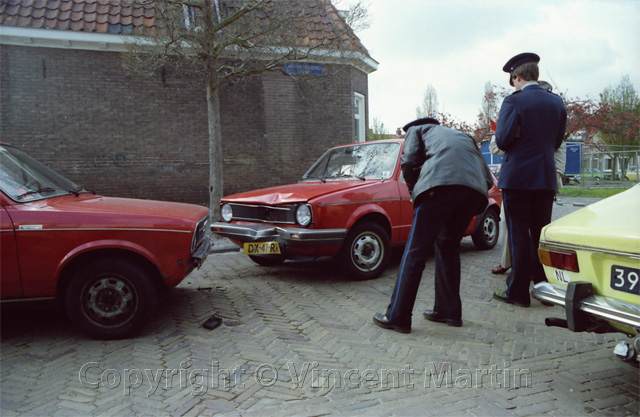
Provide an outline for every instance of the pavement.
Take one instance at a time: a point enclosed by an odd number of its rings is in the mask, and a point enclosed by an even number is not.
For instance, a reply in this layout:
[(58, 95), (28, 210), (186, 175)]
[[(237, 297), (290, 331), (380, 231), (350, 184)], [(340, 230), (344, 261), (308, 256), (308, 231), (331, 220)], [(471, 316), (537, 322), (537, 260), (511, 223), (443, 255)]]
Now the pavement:
[[(0, 413), (4, 416), (79, 416), (182, 415), (277, 416), (364, 415), (370, 416), (447, 415), (515, 416), (534, 415), (640, 415), (640, 381), (638, 369), (617, 360), (611, 352), (618, 341), (626, 338), (620, 334), (573, 333), (565, 329), (545, 327), (544, 318), (563, 315), (560, 307), (544, 307), (535, 299), (529, 309), (492, 301), (493, 290), (504, 287), (504, 276), (495, 276), (489, 271), (499, 262), (500, 248), (479, 252), (467, 237), (462, 242), (462, 271), (463, 327), (457, 328), (424, 320), (420, 312), (433, 306), (433, 260), (428, 261), (418, 295), (411, 334), (401, 334), (374, 326), (372, 314), (385, 311), (393, 287), (401, 253), (395, 253), (390, 267), (378, 280), (352, 281), (340, 275), (331, 261), (308, 263), (288, 262), (277, 267), (260, 267), (224, 242), (218, 244), (218, 251), (210, 256), (203, 267), (165, 295), (151, 323), (136, 338), (113, 341), (91, 341), (75, 330), (61, 312), (46, 307), (1, 311)], [(562, 199), (554, 207), (554, 219), (591, 203), (590, 199)], [(210, 331), (201, 325), (214, 315), (223, 323)]]

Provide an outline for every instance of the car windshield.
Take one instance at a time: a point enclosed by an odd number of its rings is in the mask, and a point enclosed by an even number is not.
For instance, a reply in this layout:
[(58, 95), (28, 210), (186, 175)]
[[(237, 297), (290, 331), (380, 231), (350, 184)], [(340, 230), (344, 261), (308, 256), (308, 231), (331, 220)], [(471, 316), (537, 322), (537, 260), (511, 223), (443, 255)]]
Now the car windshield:
[(306, 181), (349, 180), (354, 178), (363, 180), (368, 179), (387, 179), (392, 177), (397, 164), (397, 160), (400, 149), (400, 143), (370, 143), (366, 144), (346, 146), (332, 149), (325, 153), (302, 178)]
[(0, 145), (0, 189), (13, 200), (20, 202), (26, 202), (70, 194), (75, 194), (86, 191), (80, 187), (35, 160), (23, 152), (13, 147)]

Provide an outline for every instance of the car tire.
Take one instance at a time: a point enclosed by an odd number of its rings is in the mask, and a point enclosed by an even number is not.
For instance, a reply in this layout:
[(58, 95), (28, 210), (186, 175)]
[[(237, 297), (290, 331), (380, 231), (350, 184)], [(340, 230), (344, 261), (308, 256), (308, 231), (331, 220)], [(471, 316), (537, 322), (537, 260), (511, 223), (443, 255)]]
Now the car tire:
[(85, 265), (77, 271), (65, 291), (65, 304), (68, 317), (82, 332), (94, 338), (101, 339), (117, 339), (129, 337), (138, 331), (149, 321), (153, 314), (157, 303), (157, 290), (148, 273), (137, 264), (120, 259), (102, 259)]
[(364, 280), (376, 278), (381, 275), (388, 265), (390, 258), (390, 239), (387, 232), (379, 223), (369, 222), (358, 224), (351, 229), (345, 240), (338, 256), (343, 272), (352, 279), (359, 280)]
[(482, 217), (478, 219), (478, 225), (475, 231), (472, 235), (472, 240), (477, 249), (484, 250), (488, 250), (493, 248), (497, 244), (499, 236), (499, 216), (494, 208), (485, 211)]
[(285, 261), (285, 257), (268, 257), (260, 256), (248, 255), (251, 260), (257, 264), (261, 266), (276, 266), (280, 265)]

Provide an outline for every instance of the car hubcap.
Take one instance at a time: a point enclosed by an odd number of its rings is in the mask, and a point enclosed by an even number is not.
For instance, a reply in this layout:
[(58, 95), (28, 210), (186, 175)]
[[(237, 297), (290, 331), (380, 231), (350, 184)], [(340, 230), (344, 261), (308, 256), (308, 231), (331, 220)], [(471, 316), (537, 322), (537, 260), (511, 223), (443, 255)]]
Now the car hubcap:
[(484, 221), (483, 227), (485, 236), (487, 242), (492, 242), (496, 237), (496, 231), (497, 229), (495, 221), (491, 217), (487, 217)]
[(103, 325), (111, 325), (120, 324), (130, 318), (135, 307), (135, 293), (133, 287), (126, 281), (119, 278), (105, 277), (94, 281), (92, 285), (88, 287), (85, 296), (86, 306), (85, 310), (88, 316), (94, 321)]
[(382, 259), (383, 251), (381, 242), (378, 236), (374, 234), (367, 233), (359, 236), (354, 242), (352, 253), (352, 260), (357, 268), (363, 271), (369, 271), (375, 269), (380, 263)]

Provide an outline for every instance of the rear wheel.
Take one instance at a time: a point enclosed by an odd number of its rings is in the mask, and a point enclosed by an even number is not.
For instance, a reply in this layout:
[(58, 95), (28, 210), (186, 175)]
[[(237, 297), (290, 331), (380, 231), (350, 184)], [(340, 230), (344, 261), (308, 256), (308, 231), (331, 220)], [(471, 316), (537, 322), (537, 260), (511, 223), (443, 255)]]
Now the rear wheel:
[(482, 217), (478, 219), (479, 224), (475, 232), (473, 233), (472, 238), (473, 242), (478, 249), (485, 250), (492, 249), (497, 243), (499, 235), (499, 217), (496, 210), (490, 209), (485, 212)]
[(65, 302), (66, 310), (70, 320), (82, 331), (92, 337), (102, 339), (114, 339), (127, 337), (132, 335), (146, 324), (154, 313), (157, 301), (157, 291), (148, 273), (142, 268), (134, 263), (118, 259), (102, 259), (84, 266), (75, 274), (65, 292)]
[(377, 223), (367, 222), (354, 226), (347, 236), (338, 256), (345, 273), (352, 278), (358, 280), (372, 279), (378, 277), (386, 268), (389, 262), (390, 256), (390, 239), (385, 229)]

